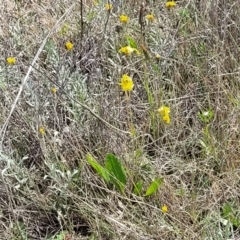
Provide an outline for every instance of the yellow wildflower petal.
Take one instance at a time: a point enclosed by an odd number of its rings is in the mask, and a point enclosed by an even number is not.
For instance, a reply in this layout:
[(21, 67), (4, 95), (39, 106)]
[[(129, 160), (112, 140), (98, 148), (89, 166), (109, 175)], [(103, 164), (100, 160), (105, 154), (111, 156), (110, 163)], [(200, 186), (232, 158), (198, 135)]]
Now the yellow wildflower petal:
[(165, 115), (162, 117), (163, 121), (165, 121), (168, 125), (171, 121), (170, 117), (167, 113), (167, 115)]
[(135, 53), (138, 55), (142, 54), (135, 48), (134, 49)]
[(134, 48), (133, 48), (129, 46), (124, 46), (126, 47), (122, 47), (119, 51), (119, 53), (123, 53), (128, 56), (129, 55), (133, 52), (134, 52)]
[(135, 53), (139, 55), (141, 53), (135, 48), (130, 47), (132, 46), (124, 46), (126, 47), (122, 47), (119, 51), (119, 53), (123, 53), (128, 56), (129, 55), (134, 52), (137, 52)]
[(51, 91), (53, 94), (56, 94), (57, 90), (54, 86), (53, 88), (52, 86)]
[(72, 50), (73, 46), (74, 45), (70, 42), (67, 42), (65, 45), (65, 46), (68, 51)]
[(162, 57), (158, 54), (156, 54), (155, 57), (156, 59), (160, 59)]
[(127, 23), (129, 19), (128, 16), (124, 15), (122, 15), (119, 17), (120, 21), (120, 22), (125, 23)]
[(146, 15), (147, 20), (152, 21), (156, 20), (155, 19), (154, 15), (153, 14), (150, 14)]
[(45, 128), (44, 127), (40, 127), (39, 129), (39, 133), (42, 135), (46, 134), (45, 133)]
[(15, 64), (16, 60), (17, 59), (13, 57), (9, 57), (7, 58), (7, 62), (10, 66), (11, 65)]
[(165, 4), (166, 8), (168, 8), (169, 9), (176, 6), (176, 3), (173, 1), (170, 1), (166, 2), (166, 6)]
[(168, 207), (165, 205), (163, 205), (161, 209), (163, 213), (167, 213), (168, 211)]
[(165, 106), (163, 106), (159, 108), (158, 111), (160, 114), (164, 122), (166, 122), (168, 125), (171, 121), (170, 116), (169, 117), (170, 112), (170, 108)]
[(163, 106), (159, 108), (158, 111), (161, 115), (162, 116), (168, 115), (170, 112), (170, 108), (165, 106)]
[(134, 85), (133, 81), (128, 75), (124, 74), (121, 79), (120, 85), (123, 91), (131, 91), (133, 89)]

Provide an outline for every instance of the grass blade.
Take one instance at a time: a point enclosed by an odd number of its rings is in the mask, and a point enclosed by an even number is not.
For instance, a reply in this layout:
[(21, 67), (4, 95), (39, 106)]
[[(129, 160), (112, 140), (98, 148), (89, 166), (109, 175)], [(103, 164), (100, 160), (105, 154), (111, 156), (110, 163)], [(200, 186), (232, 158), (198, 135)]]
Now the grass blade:
[(100, 176), (101, 177), (108, 183), (110, 180), (109, 174), (108, 173), (105, 168), (100, 165), (93, 157), (91, 154), (87, 154), (87, 160), (90, 165), (95, 169)]
[(149, 187), (148, 188), (145, 194), (145, 196), (149, 196), (156, 192), (163, 182), (164, 180), (163, 178), (159, 178), (154, 180), (153, 180)]

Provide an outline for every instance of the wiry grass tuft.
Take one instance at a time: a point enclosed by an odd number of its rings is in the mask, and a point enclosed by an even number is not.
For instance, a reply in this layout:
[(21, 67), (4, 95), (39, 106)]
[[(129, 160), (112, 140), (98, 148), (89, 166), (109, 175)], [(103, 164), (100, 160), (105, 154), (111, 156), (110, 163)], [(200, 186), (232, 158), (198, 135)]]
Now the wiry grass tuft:
[(0, 70), (0, 165), (1, 169), (0, 188), (0, 239), (47, 239), (51, 240), (84, 239), (145, 239), (210, 239), (215, 240), (240, 239), (239, 184), (240, 173), (239, 146), (240, 88), (239, 83), (240, 63), (240, 5), (238, 0), (228, 1), (116, 1), (62, 1), (56, 0), (4, 1), (1, 7), (0, 49), (1, 53)]

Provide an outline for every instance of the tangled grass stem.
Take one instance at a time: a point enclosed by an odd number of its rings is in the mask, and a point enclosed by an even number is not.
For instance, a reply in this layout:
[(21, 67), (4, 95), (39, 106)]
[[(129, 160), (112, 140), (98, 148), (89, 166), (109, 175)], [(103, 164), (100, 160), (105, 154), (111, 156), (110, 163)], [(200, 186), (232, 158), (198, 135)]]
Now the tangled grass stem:
[(49, 38), (54, 32), (55, 30), (60, 24), (66, 15), (72, 10), (76, 3), (74, 3), (69, 7), (56, 23), (49, 32), (43, 41), (31, 64), (28, 69), (26, 76), (24, 78), (22, 83), (20, 87), (17, 95), (14, 101), (11, 109), (6, 119), (0, 132), (1, 139), (0, 142), (0, 150), (2, 150), (2, 146), (5, 135), (5, 132), (8, 125), (10, 119), (15, 109), (20, 97), (23, 90), (23, 88), (27, 82), (30, 75), (34, 66), (42, 51), (46, 43)]
[(116, 131), (121, 133), (130, 135), (131, 133), (127, 131), (125, 131), (114, 126), (99, 116), (98, 114), (94, 113), (92, 109), (88, 106), (87, 105), (80, 102), (75, 99), (68, 94), (58, 83), (54, 81), (45, 73), (41, 71), (33, 66), (32, 66), (35, 70), (42, 74), (52, 83), (58, 87), (65, 95), (66, 96), (70, 99), (74, 101), (74, 102), (78, 104), (86, 110), (92, 115), (103, 123), (108, 127)]

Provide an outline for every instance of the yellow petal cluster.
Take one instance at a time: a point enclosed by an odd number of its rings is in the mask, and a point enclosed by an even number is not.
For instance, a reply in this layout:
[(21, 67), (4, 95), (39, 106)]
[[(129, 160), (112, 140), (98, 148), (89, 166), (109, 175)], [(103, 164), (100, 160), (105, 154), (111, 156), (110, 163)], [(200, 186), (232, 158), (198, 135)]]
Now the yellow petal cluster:
[(127, 23), (129, 19), (128, 16), (124, 15), (122, 15), (119, 17), (120, 21), (120, 22), (125, 23)]
[(146, 14), (146, 19), (150, 21), (154, 21), (155, 19), (154, 15), (152, 14), (148, 14), (147, 16)]
[(165, 106), (163, 106), (159, 108), (158, 111), (160, 114), (164, 122), (167, 122), (165, 123), (169, 124), (171, 120), (170, 118), (170, 114), (169, 116), (170, 112), (170, 108)]
[(128, 56), (132, 53), (135, 52), (139, 55), (141, 53), (135, 48), (130, 47), (132, 46), (124, 46), (126, 47), (122, 47), (119, 51), (119, 53), (122, 53)]
[(39, 133), (42, 135), (46, 134), (45, 133), (45, 128), (44, 127), (40, 127), (39, 129)]
[(65, 48), (69, 51), (72, 50), (73, 46), (74, 45), (70, 42), (68, 42), (65, 44)]
[(163, 213), (167, 213), (168, 211), (168, 207), (165, 205), (163, 205), (161, 209)]
[(53, 87), (52, 86), (51, 91), (53, 94), (56, 94), (57, 90), (57, 88)]
[(170, 1), (166, 2), (166, 6), (165, 4), (166, 8), (168, 8), (169, 9), (176, 6), (176, 3), (173, 1)]
[(16, 60), (16, 58), (12, 57), (8, 57), (7, 60), (6, 60), (9, 65), (11, 65), (15, 64)]
[(131, 79), (128, 75), (124, 74), (121, 79), (120, 85), (123, 91), (131, 91), (133, 89), (134, 85), (132, 78)]

